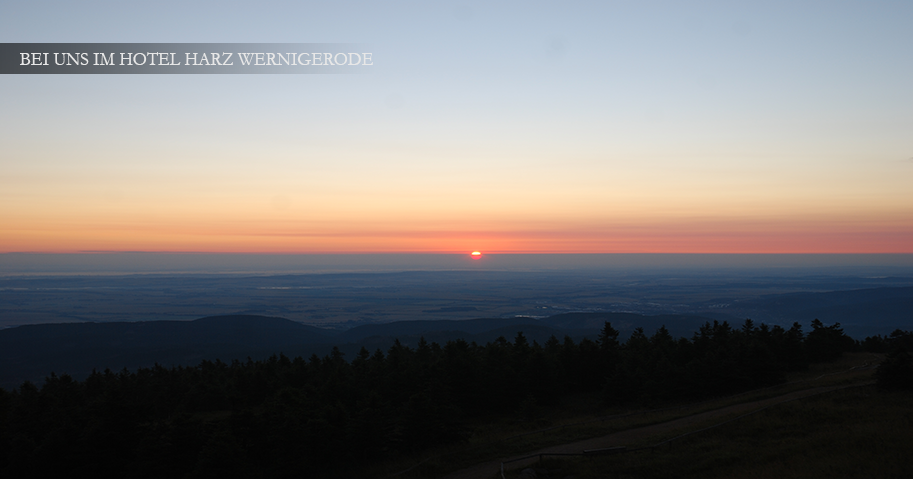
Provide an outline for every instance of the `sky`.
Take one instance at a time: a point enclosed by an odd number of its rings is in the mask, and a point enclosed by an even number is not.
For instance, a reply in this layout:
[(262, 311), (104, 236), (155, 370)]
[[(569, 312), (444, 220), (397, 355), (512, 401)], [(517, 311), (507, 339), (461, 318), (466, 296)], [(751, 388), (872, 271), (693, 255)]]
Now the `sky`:
[(675, 1), (579, 2), (53, 2), (30, 0), (0, 2), (0, 42), (195, 43), (362, 43), (373, 52), (375, 65), (364, 75), (0, 75), (0, 253), (153, 252), (250, 253), (777, 253), (913, 253), (913, 28), (913, 3), (906, 1), (679, 2)]

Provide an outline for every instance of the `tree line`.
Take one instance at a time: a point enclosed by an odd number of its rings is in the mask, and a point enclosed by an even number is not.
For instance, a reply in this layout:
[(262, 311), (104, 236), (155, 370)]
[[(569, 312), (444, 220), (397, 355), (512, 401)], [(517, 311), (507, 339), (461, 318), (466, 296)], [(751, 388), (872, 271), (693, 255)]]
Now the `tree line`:
[(596, 394), (608, 405), (638, 405), (700, 399), (781, 383), (788, 372), (805, 368), (812, 362), (833, 360), (846, 351), (885, 348), (901, 340), (877, 337), (858, 343), (844, 334), (838, 323), (828, 327), (816, 319), (807, 335), (797, 322), (789, 329), (746, 321), (739, 327), (714, 321), (701, 327), (691, 338), (673, 338), (664, 326), (648, 337), (640, 327), (623, 343), (618, 340), (619, 332), (607, 322), (596, 341), (551, 338), (543, 344), (528, 341), (520, 331), (512, 341), (502, 337), (483, 345), (455, 339), (442, 345), (421, 340), (414, 349), (397, 342), (386, 352), (363, 350), (348, 362), (337, 348), (324, 357), (290, 358), (280, 354), (261, 361), (203, 361), (197, 366), (94, 372), (84, 382), (52, 373), (40, 387), (28, 382), (13, 391), (0, 390), (0, 473), (5, 477), (75, 476), (108, 477), (343, 477), (351, 465), (363, 464), (466, 439), (470, 425), (495, 415), (514, 414), (521, 405), (534, 404), (542, 408), (559, 407), (563, 398), (575, 394)]

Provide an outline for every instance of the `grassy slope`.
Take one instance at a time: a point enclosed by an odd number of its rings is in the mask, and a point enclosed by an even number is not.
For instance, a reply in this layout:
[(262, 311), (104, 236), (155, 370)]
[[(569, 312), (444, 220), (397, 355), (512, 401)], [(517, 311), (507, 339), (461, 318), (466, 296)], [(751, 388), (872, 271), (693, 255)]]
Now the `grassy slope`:
[[(402, 457), (364, 471), (370, 476), (383, 477), (395, 471), (401, 471), (422, 462), (420, 466), (396, 478), (440, 477), (457, 470), (487, 461), (519, 456), (550, 445), (560, 444), (667, 421), (731, 405), (755, 401), (813, 387), (851, 385), (872, 380), (872, 365), (880, 363), (881, 357), (869, 354), (849, 354), (837, 362), (814, 365), (806, 371), (792, 375), (785, 385), (654, 412), (598, 408), (595, 398), (578, 398), (555, 411), (519, 411), (512, 417), (491, 418), (472, 427), (473, 433), (467, 442), (438, 449), (410, 458)], [(679, 477), (690, 474), (694, 477), (709, 476), (719, 469), (721, 477), (738, 476), (738, 470), (730, 465), (739, 463), (744, 455), (758, 454), (746, 440), (719, 439), (724, 445), (744, 447), (748, 452), (742, 450), (718, 453), (703, 460), (698, 457), (706, 454), (695, 448), (724, 431), (752, 430), (749, 436), (764, 440), (764, 436), (748, 426), (757, 422), (763, 426), (770, 423), (769, 415), (784, 408), (792, 410), (800, 405), (831, 401), (844, 395), (865, 394), (864, 398), (879, 400), (893, 396), (885, 396), (871, 388), (855, 388), (845, 392), (834, 392), (777, 406), (724, 427), (702, 433), (655, 454), (635, 453), (620, 456), (544, 462), (563, 471), (547, 477), (649, 477)], [(804, 446), (804, 437), (817, 430), (804, 423), (798, 423), (794, 429), (778, 426), (770, 429), (772, 434), (781, 429), (786, 432), (771, 439), (774, 443), (793, 445), (799, 455), (821, 454), (813, 448)], [(885, 410), (888, 417), (913, 413), (913, 396), (899, 395), (891, 408), (881, 404), (840, 406), (852, 412), (840, 417), (859, 418), (858, 409), (875, 412)], [(772, 456), (764, 456), (760, 463), (780, 464), (790, 456), (787, 452), (775, 451)], [(687, 431), (670, 431), (641, 444), (653, 444)], [(515, 435), (580, 422), (587, 424), (552, 429), (519, 437)], [(598, 418), (621, 413), (636, 413), (631, 416), (599, 421)], [(769, 471), (761, 475), (749, 475), (744, 477), (772, 477), (779, 474), (775, 471)], [(800, 413), (800, 417), (814, 424), (816, 416)], [(899, 442), (909, 450), (913, 450), (909, 437)], [(879, 424), (873, 419), (861, 419), (861, 424)], [(675, 457), (687, 463), (687, 468), (675, 463)], [(838, 421), (818, 419), (829, 424), (842, 424)], [(825, 438), (834, 435), (831, 431), (824, 433)], [(841, 452), (841, 458), (854, 456)], [(607, 471), (623, 472), (620, 476)], [(519, 469), (511, 473), (517, 478)], [(882, 477), (892, 477), (888, 472)]]
[(547, 477), (604, 478), (680, 478), (684, 477), (721, 478), (858, 477), (862, 478), (913, 477), (913, 462), (909, 457), (913, 447), (913, 393), (883, 393), (870, 386), (838, 391), (779, 405), (715, 429), (698, 434), (653, 452), (636, 452), (622, 455), (568, 460), (545, 460), (541, 465), (551, 473)]

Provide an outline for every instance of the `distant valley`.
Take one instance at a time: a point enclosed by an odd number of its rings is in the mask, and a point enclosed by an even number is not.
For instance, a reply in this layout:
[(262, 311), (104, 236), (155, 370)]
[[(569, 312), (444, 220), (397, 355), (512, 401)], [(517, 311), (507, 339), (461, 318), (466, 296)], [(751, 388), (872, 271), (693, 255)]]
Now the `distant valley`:
[(0, 278), (0, 387), (11, 388), (25, 379), (40, 381), (53, 371), (83, 378), (93, 370), (132, 368), (155, 365), (195, 365), (204, 359), (238, 360), (261, 359), (280, 352), (290, 357), (328, 354), (335, 345), (351, 360), (361, 348), (386, 351), (396, 340), (413, 347), (420, 339), (441, 344), (458, 338), (483, 344), (502, 336), (511, 341), (520, 330), (531, 341), (544, 343), (550, 336), (595, 339), (604, 322), (609, 320), (625, 340), (637, 326), (650, 334), (664, 324), (674, 337), (690, 337), (705, 321), (728, 321), (737, 328), (746, 319), (786, 327), (798, 321), (808, 333), (810, 321), (817, 318), (827, 324), (840, 323), (847, 334), (856, 339), (913, 327), (913, 279), (905, 277), (759, 276), (727, 275), (464, 272), (428, 272), (257, 276), (222, 275), (25, 277)]

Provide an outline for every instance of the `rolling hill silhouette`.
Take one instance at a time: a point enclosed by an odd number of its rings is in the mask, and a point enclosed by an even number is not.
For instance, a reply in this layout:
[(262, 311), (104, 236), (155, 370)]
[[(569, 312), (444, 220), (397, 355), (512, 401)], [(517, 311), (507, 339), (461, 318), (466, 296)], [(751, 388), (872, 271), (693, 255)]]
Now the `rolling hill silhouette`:
[(279, 353), (291, 356), (326, 355), (335, 345), (351, 359), (361, 348), (386, 351), (397, 338), (405, 345), (415, 345), (422, 336), (428, 341), (442, 343), (456, 339), (486, 343), (502, 336), (511, 340), (521, 330), (530, 341), (544, 342), (553, 335), (561, 339), (567, 334), (577, 341), (584, 337), (595, 338), (605, 321), (611, 321), (627, 337), (635, 326), (643, 326), (648, 333), (664, 324), (675, 334), (689, 335), (708, 318), (668, 315), (654, 317), (625, 313), (571, 313), (542, 319), (527, 317), (429, 321), (402, 321), (384, 324), (363, 325), (338, 334), (282, 318), (250, 315), (234, 315), (207, 317), (191, 321), (167, 321), (51, 324), (29, 325), (0, 330), (0, 387), (13, 388), (25, 380), (39, 382), (52, 372), (71, 375), (78, 380), (87, 376), (94, 370), (148, 367), (157, 363), (164, 366), (195, 365), (204, 359), (228, 361), (264, 358)]

